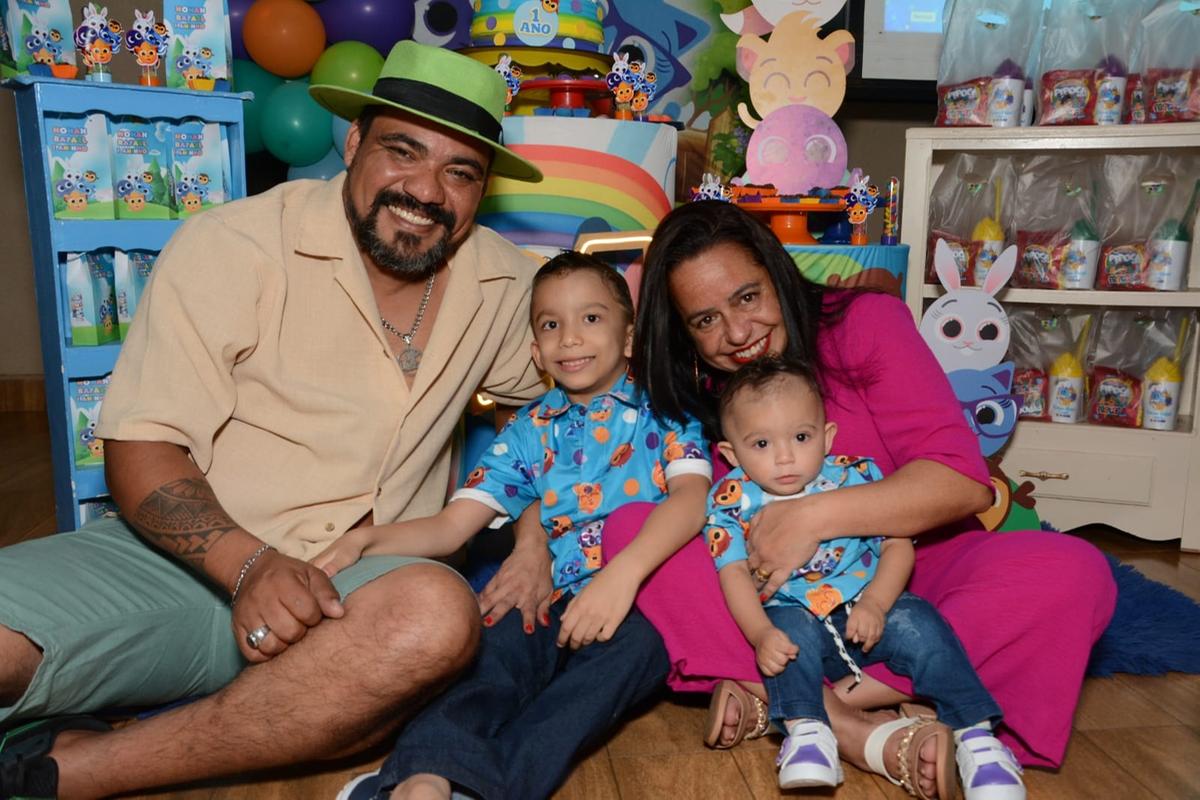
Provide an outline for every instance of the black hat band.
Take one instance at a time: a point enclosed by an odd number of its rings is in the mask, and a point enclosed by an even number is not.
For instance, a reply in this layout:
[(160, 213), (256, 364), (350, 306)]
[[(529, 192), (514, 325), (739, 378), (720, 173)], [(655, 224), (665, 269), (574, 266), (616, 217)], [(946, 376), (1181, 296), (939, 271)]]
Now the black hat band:
[(502, 127), (490, 113), (476, 103), (434, 85), (409, 79), (388, 77), (378, 79), (372, 92), (377, 98), (398, 104), (431, 117), (474, 132), (496, 144), (500, 144)]

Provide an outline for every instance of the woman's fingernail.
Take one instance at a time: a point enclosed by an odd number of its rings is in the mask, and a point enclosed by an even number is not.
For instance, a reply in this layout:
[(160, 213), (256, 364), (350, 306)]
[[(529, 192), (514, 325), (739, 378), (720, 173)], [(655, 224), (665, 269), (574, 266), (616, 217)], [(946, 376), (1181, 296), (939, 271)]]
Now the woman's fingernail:
[(768, 598), (767, 594), (762, 592), (759, 596), (759, 601), (761, 602), (765, 602)]
[(543, 625), (550, 625), (550, 619), (548, 613), (544, 613), (542, 616), (542, 621)]
[(532, 634), (534, 630), (534, 626), (530, 623), (525, 623), (524, 630), (526, 634)]
[(489, 615), (484, 618), (483, 623), (485, 626), (489, 626), (493, 625), (493, 618)]

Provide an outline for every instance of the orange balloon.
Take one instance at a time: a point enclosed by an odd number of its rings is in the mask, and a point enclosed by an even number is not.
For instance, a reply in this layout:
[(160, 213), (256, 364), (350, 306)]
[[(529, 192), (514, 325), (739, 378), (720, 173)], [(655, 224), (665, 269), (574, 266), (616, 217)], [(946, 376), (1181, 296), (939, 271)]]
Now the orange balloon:
[(256, 0), (245, 13), (242, 30), (244, 44), (253, 61), (269, 72), (282, 77), (293, 78), (308, 74), (325, 49), (326, 39), (324, 24), (315, 10), (305, 0)]

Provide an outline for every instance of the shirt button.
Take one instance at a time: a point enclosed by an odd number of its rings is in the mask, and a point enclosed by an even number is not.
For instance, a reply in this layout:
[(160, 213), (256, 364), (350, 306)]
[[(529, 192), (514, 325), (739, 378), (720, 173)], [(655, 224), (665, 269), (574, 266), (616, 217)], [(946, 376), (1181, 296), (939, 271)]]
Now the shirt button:
[(382, 488), (378, 486), (375, 494), (377, 497), (382, 495)]
[(331, 532), (335, 529), (335, 525), (331, 522), (327, 522), (325, 525), (325, 529), (327, 532)]

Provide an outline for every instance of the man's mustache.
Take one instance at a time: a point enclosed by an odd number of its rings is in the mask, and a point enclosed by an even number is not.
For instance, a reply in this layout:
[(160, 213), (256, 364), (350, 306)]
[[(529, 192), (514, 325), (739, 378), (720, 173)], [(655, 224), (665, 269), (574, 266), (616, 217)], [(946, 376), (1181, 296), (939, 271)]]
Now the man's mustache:
[(370, 210), (370, 216), (373, 217), (386, 206), (392, 206), (402, 208), (433, 220), (450, 231), (454, 230), (456, 226), (456, 217), (453, 212), (441, 206), (422, 202), (418, 200), (409, 194), (388, 190), (384, 190), (377, 195)]

